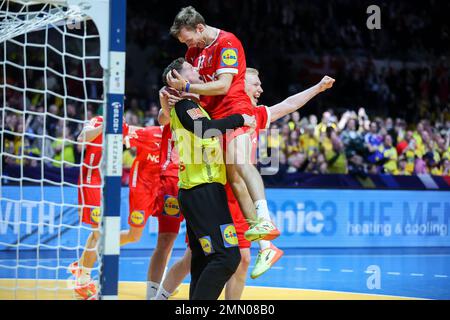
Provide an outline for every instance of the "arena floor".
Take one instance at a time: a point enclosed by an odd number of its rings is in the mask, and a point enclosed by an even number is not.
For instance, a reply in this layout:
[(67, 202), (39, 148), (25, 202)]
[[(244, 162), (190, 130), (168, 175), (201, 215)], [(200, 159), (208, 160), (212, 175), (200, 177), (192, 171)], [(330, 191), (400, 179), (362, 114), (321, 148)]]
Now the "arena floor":
[[(248, 279), (242, 299), (261, 299), (326, 300), (381, 299), (450, 299), (450, 252), (446, 249), (412, 249), (385, 249), (381, 250), (365, 249), (326, 249), (290, 249), (274, 268), (256, 280)], [(56, 259), (46, 258), (41, 254), (40, 265), (45, 268), (20, 268), (16, 277), (16, 270), (0, 267), (0, 299), (72, 299), (69, 276), (61, 266), (58, 271), (48, 269), (56, 266)], [(120, 299), (145, 299), (145, 280), (149, 259), (150, 251), (134, 250), (123, 250), (120, 262), (120, 280), (119, 295)], [(0, 266), (16, 266), (16, 255), (10, 255), (2, 251), (0, 255)], [(171, 299), (187, 299), (189, 276), (180, 288), (180, 292)], [(19, 264), (31, 267), (38, 261), (33, 257), (21, 258)], [(171, 266), (182, 254), (183, 250), (175, 250), (170, 262)], [(69, 257), (60, 259), (60, 266), (69, 264), (73, 259)], [(12, 291), (4, 288), (20, 287), (20, 290)], [(375, 276), (378, 281), (372, 281)], [(34, 290), (37, 285), (40, 289)]]

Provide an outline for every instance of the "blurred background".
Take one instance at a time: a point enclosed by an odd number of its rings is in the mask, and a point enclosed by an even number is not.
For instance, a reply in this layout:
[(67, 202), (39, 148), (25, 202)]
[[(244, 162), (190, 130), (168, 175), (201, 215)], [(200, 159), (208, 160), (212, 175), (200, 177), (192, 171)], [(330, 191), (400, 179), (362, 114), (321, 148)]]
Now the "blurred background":
[[(133, 125), (157, 125), (157, 115), (160, 107), (157, 93), (162, 84), (160, 77), (163, 69), (175, 58), (184, 55), (186, 48), (168, 33), (175, 14), (182, 6), (193, 5), (203, 15), (208, 24), (235, 33), (242, 42), (246, 52), (248, 66), (259, 69), (264, 91), (260, 103), (270, 106), (317, 83), (326, 74), (337, 79), (334, 88), (315, 98), (299, 111), (271, 124), (280, 131), (266, 137), (268, 147), (279, 148), (280, 169), (275, 177), (265, 177), (267, 185), (316, 185), (310, 180), (311, 174), (351, 174), (363, 185), (367, 176), (380, 174), (403, 175), (429, 174), (437, 176), (450, 176), (450, 122), (449, 91), (450, 23), (448, 19), (449, 3), (445, 1), (377, 1), (381, 11), (382, 30), (369, 30), (366, 26), (368, 15), (365, 10), (372, 2), (339, 0), (329, 1), (256, 0), (240, 1), (171, 1), (170, 8), (155, 0), (149, 1), (128, 1), (127, 17), (126, 121)], [(41, 150), (41, 139), (21, 139), (6, 135), (4, 147), (19, 155), (22, 147), (32, 154)], [(62, 101), (54, 96), (46, 118), (46, 134), (57, 138), (62, 125), (51, 114), (63, 115)], [(24, 129), (19, 114), (10, 114), (5, 121), (10, 130), (19, 132), (23, 130), (32, 132), (40, 130), (41, 117), (29, 115)], [(63, 150), (53, 141), (45, 147), (48, 157), (60, 157), (63, 151), (67, 162), (80, 163), (80, 147), (68, 144)], [(77, 112), (79, 108), (75, 102), (67, 107), (67, 116), (84, 121), (102, 112), (101, 105), (89, 104), (85, 114)], [(25, 98), (28, 110), (42, 110), (42, 95), (32, 94)], [(73, 141), (81, 129), (81, 123), (67, 121), (65, 135)], [(6, 100), (11, 107), (23, 108), (23, 99), (17, 92), (11, 91)], [(135, 156), (133, 149), (124, 152), (124, 183), (127, 184), (127, 173)], [(81, 83), (68, 80), (69, 94), (83, 96), (83, 87)], [(102, 83), (90, 83), (88, 95), (94, 98), (101, 97)], [(29, 69), (28, 82), (39, 84), (43, 76)], [(62, 84), (50, 76), (47, 82), (57, 91)], [(70, 71), (74, 74), (83, 74), (81, 68), (74, 63)], [(343, 177), (333, 177), (330, 183), (341, 186)], [(29, 60), (42, 59), (40, 53), (28, 56)], [(7, 165), (13, 166), (18, 160), (5, 158)], [(93, 64), (91, 74), (101, 74)], [(30, 161), (27, 166), (39, 166), (37, 162)]]

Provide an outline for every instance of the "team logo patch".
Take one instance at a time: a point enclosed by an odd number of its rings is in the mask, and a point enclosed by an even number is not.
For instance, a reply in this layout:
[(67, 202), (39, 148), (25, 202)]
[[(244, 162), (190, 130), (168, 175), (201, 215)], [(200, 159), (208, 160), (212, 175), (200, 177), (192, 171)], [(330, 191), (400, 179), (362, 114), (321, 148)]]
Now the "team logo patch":
[(188, 115), (194, 120), (205, 117), (205, 115), (203, 113), (200, 108), (195, 108), (187, 110)]
[(198, 239), (202, 248), (206, 256), (215, 252), (213, 248), (210, 236), (205, 236)]
[(223, 67), (237, 67), (238, 65), (238, 53), (237, 49), (233, 48), (223, 48), (221, 52), (221, 62), (220, 66)]
[(233, 247), (238, 245), (238, 239), (236, 231), (234, 224), (225, 224), (220, 226), (221, 231), (224, 242), (225, 247)]
[(165, 195), (164, 198), (164, 205), (163, 214), (173, 217), (180, 217), (180, 209), (177, 197), (175, 197), (171, 195)]
[(98, 208), (93, 208), (91, 209), (90, 218), (93, 223), (98, 224), (100, 223), (101, 215), (100, 208), (96, 207)]
[(130, 218), (131, 222), (135, 225), (142, 225), (144, 222), (144, 212), (142, 211), (133, 211)]

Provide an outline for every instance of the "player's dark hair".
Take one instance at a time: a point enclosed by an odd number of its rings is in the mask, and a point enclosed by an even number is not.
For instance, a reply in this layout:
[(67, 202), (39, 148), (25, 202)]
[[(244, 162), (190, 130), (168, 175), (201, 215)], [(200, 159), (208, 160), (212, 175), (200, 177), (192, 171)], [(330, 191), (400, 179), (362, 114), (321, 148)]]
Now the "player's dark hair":
[(166, 78), (168, 73), (172, 71), (174, 69), (178, 72), (180, 73), (183, 67), (183, 63), (185, 62), (185, 59), (181, 57), (180, 57), (171, 62), (164, 70), (162, 76), (162, 80), (164, 84), (164, 85), (168, 86)]
[(183, 27), (190, 30), (195, 30), (198, 24), (206, 25), (205, 21), (203, 17), (200, 13), (196, 11), (194, 7), (190, 6), (181, 9), (175, 18), (173, 24), (170, 29), (170, 34), (175, 37), (178, 36), (180, 31)]

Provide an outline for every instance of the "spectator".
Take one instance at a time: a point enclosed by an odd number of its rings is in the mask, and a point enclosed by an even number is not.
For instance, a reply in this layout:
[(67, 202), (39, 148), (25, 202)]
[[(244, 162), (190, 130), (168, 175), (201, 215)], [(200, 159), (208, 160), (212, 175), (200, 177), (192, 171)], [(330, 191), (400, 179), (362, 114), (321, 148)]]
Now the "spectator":
[(379, 149), (383, 156), (383, 172), (385, 173), (392, 174), (396, 174), (398, 170), (397, 162), (398, 160), (398, 156), (396, 148), (393, 145), (393, 140), (391, 136), (387, 134), (384, 138), (384, 142), (380, 147)]
[(347, 173), (347, 160), (345, 154), (344, 146), (342, 142), (339, 138), (335, 130), (331, 125), (326, 130), (326, 136), (322, 133), (322, 146), (323, 150), (327, 164), (329, 173), (338, 173), (343, 174)]
[(75, 163), (75, 153), (73, 141), (76, 141), (70, 130), (70, 126), (64, 126), (64, 121), (60, 120), (57, 127), (56, 131), (57, 139), (52, 143), (52, 147), (55, 153), (54, 154), (52, 164), (55, 167), (59, 168), (63, 165), (65, 167)]

